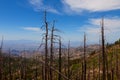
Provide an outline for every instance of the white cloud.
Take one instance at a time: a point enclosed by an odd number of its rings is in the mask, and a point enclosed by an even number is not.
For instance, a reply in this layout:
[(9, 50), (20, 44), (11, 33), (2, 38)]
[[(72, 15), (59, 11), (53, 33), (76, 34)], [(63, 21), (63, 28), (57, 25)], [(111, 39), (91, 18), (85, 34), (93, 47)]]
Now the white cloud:
[(33, 31), (37, 32), (41, 32), (41, 29), (37, 27), (23, 27), (24, 30)]
[(52, 13), (59, 14), (60, 14), (56, 9), (50, 6), (43, 4), (43, 0), (28, 0), (30, 4), (31, 6), (32, 4), (32, 8), (33, 7), (35, 11), (44, 11), (45, 10)]
[[(120, 34), (119, 36), (120, 32), (120, 17), (112, 17), (110, 18), (105, 18), (104, 21), (105, 35), (107, 41), (109, 42), (113, 42), (119, 38), (120, 38)], [(83, 32), (86, 32), (88, 36), (89, 40), (89, 41), (94, 42), (99, 42), (99, 40), (101, 33), (101, 26), (100, 25), (101, 19), (99, 18), (95, 19), (89, 19), (88, 23), (90, 24), (86, 25), (82, 25), (84, 26), (79, 29), (79, 30)]]
[(62, 0), (62, 1), (65, 6), (65, 8), (68, 8), (65, 10), (70, 9), (71, 11), (80, 12), (84, 10), (87, 10), (91, 12), (102, 11), (106, 11), (120, 9), (120, 0)]
[(29, 3), (35, 7), (38, 8), (43, 5), (42, 1), (43, 3), (43, 0), (29, 0)]

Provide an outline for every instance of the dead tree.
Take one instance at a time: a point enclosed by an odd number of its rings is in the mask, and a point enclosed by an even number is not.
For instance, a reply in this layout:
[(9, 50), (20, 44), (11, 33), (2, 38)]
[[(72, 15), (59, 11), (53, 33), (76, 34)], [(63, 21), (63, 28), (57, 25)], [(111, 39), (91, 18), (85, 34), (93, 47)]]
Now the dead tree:
[[(114, 80), (114, 73), (113, 60), (113, 54), (114, 52), (111, 52), (110, 64), (111, 68), (111, 80)], [(111, 50), (113, 51), (113, 49)]]
[(95, 80), (95, 62), (94, 61), (92, 62), (93, 66), (93, 72), (92, 70), (93, 74), (93, 80)]
[(8, 59), (9, 71), (9, 80), (12, 80), (12, 75), (11, 62), (11, 52), (9, 48), (9, 57), (8, 58), (10, 59)]
[[(53, 57), (54, 53), (53, 49), (54, 39), (54, 32), (55, 30), (54, 25), (55, 21), (54, 20), (51, 32), (51, 41), (50, 54), (50, 66), (53, 66)], [(53, 73), (51, 67), (50, 70), (50, 80), (53, 80)]]
[[(62, 58), (61, 60), (62, 51), (61, 44), (62, 46), (61, 41), (61, 37), (59, 40), (59, 72), (61, 73), (62, 67)], [(61, 80), (62, 76), (61, 78), (61, 74), (60, 73), (58, 76), (58, 80)]]
[(84, 34), (84, 49), (83, 62), (83, 66), (84, 64), (83, 71), (83, 77), (84, 75), (83, 80), (86, 80), (86, 34)]
[[(44, 69), (44, 65), (46, 64), (42, 64), (42, 69), (41, 67), (42, 71), (42, 80), (45, 80), (44, 74), (45, 76)], [(42, 61), (43, 59), (43, 54), (42, 56)]]
[(24, 69), (23, 64), (23, 59), (21, 55), (20, 57), (20, 78), (21, 80), (24, 79), (24, 72), (22, 71), (24, 71), (23, 67)]
[(24, 52), (24, 63), (23, 61), (24, 65), (24, 80), (27, 80), (26, 70), (27, 68), (26, 69), (27, 65), (26, 62), (26, 58), (25, 49)]
[(90, 65), (89, 67), (87, 76), (87, 80), (90, 80)]
[(38, 59), (37, 61), (37, 56), (35, 56), (35, 62), (36, 60), (35, 67), (36, 65), (35, 72), (35, 80), (39, 80), (36, 78), (38, 77), (38, 73), (37, 69), (38, 71), (37, 66), (38, 64), (37, 63)]
[(109, 78), (108, 67), (108, 61), (107, 54), (105, 54), (105, 58), (106, 68), (106, 74), (107, 80)]
[(103, 73), (102, 76), (102, 80), (106, 80), (106, 68), (105, 65), (106, 65), (105, 61), (106, 63), (105, 58), (105, 45), (104, 32), (104, 18), (102, 18), (101, 29), (102, 42), (102, 66), (103, 64), (102, 73)]
[(49, 79), (48, 78), (48, 70), (47, 66), (48, 62), (48, 23), (46, 19), (46, 10), (45, 13), (44, 19), (46, 20), (44, 20), (45, 24), (45, 71), (44, 69), (45, 75), (44, 76), (45, 80)]
[(68, 47), (68, 78), (70, 78), (70, 42), (69, 40)]
[(99, 71), (98, 76), (99, 80), (101, 80), (100, 75), (100, 54), (97, 56), (99, 56), (98, 59)]
[[(60, 75), (62, 75), (60, 76), (66, 80), (72, 80), (70, 79), (66, 76), (60, 72), (58, 71), (60, 70), (54, 69), (56, 68), (49, 66), (51, 65), (47, 65), (47, 67), (51, 68), (53, 71)], [(39, 60), (40, 63), (45, 64), (45, 61), (41, 60)], [(45, 66), (44, 64), (43, 66)]]
[(81, 67), (81, 80), (84, 80), (84, 64), (82, 60)]
[(115, 50), (116, 62), (116, 76), (118, 80), (119, 78), (119, 63), (118, 65), (119, 61), (118, 58), (119, 60), (118, 56), (118, 52)]
[(2, 66), (1, 64), (3, 63), (2, 53), (3, 41), (3, 36), (2, 39), (0, 49), (0, 80), (2, 80), (2, 69), (3, 71)]
[[(101, 72), (101, 65), (100, 67), (101, 63), (100, 65), (101, 53), (100, 55), (101, 52), (98, 54), (98, 65), (99, 69), (98, 76), (98, 80), (101, 80), (101, 75), (100, 70)], [(99, 49), (101, 50), (100, 39), (99, 40)]]

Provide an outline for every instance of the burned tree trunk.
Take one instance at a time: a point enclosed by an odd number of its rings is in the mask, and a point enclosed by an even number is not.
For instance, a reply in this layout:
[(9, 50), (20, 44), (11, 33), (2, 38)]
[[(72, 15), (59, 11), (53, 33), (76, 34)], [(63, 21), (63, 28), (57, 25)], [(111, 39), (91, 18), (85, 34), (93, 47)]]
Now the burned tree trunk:
[(105, 61), (105, 45), (104, 32), (104, 19), (102, 17), (101, 30), (102, 42), (102, 62), (103, 60), (102, 66), (103, 64), (102, 73), (102, 80), (106, 80), (106, 74)]
[(9, 69), (9, 80), (12, 80), (12, 76), (11, 63), (11, 53), (9, 49), (9, 61), (8, 59), (9, 63), (8, 61)]
[[(113, 52), (111, 54), (111, 59), (110, 63), (111, 67), (111, 80), (114, 80), (114, 73), (113, 60)], [(113, 51), (113, 49), (111, 50)]]
[(84, 78), (83, 76), (84, 79), (82, 80), (86, 80), (86, 34), (84, 34), (84, 55), (83, 60), (84, 64), (82, 65), (84, 65), (83, 70), (83, 74)]
[(27, 80), (27, 77), (26, 74), (27, 76), (26, 71), (27, 67), (26, 69), (27, 65), (26, 62), (26, 58), (25, 49), (24, 51), (24, 80)]
[[(98, 69), (99, 67), (98, 76), (98, 80), (101, 80), (101, 65), (100, 67), (101, 63), (100, 64), (101, 60), (101, 51), (100, 52), (98, 55)], [(101, 50), (101, 43), (100, 38), (99, 41), (99, 49)]]
[(48, 78), (48, 67), (47, 69), (48, 61), (48, 23), (46, 19), (46, 10), (45, 13), (45, 31), (46, 29), (45, 34), (45, 76), (44, 74), (45, 78), (44, 76), (45, 80), (49, 79)]
[[(59, 40), (59, 72), (61, 73), (62, 65), (62, 61), (61, 57), (62, 53), (61, 44), (61, 37)], [(61, 74), (59, 74), (58, 76), (58, 80), (61, 80), (62, 76), (61, 78)]]
[(87, 76), (87, 80), (90, 80), (90, 65), (89, 67)]
[(84, 75), (84, 67), (83, 62), (82, 60), (81, 67), (81, 80), (84, 80), (84, 77), (83, 79)]
[(92, 65), (93, 63), (93, 72), (92, 70), (93, 74), (93, 79), (91, 80), (95, 80), (95, 62), (93, 61)]
[(106, 76), (108, 80), (109, 78), (108, 67), (108, 61), (107, 54), (105, 54), (105, 59), (106, 63), (105, 61), (106, 65)]
[(20, 60), (20, 79), (22, 80), (24, 77), (23, 73), (24, 75), (23, 71), (23, 67), (24, 69), (23, 64), (23, 59), (21, 55)]
[(101, 77), (100, 73), (101, 75), (100, 70), (100, 53), (98, 58), (99, 60), (98, 59), (99, 71), (98, 76), (99, 80), (101, 80), (100, 76)]
[[(42, 74), (42, 80), (45, 80), (45, 76), (43, 75), (45, 75), (44, 70), (44, 64), (41, 64), (42, 68), (41, 66)], [(42, 61), (43, 59), (43, 54), (42, 56)]]
[(69, 40), (68, 47), (68, 78), (70, 78), (70, 42)]
[(118, 80), (119, 78), (119, 63), (118, 65), (119, 61), (118, 59), (118, 55), (117, 51), (115, 51), (116, 61), (116, 76)]
[(38, 72), (37, 69), (38, 71), (37, 66), (38, 61), (37, 63), (38, 59), (37, 61), (37, 56), (35, 56), (35, 60), (36, 62), (35, 67), (36, 65), (35, 74), (35, 80), (39, 80), (37, 78), (38, 76)]
[(2, 39), (0, 49), (0, 80), (2, 80), (2, 75), (3, 77), (2, 71), (3, 73), (2, 69), (3, 71), (2, 66), (3, 62), (2, 53), (3, 41), (3, 36)]
[[(53, 23), (53, 26), (51, 32), (51, 41), (50, 54), (50, 66), (53, 66), (53, 56), (54, 54), (53, 49), (53, 45), (54, 41), (53, 43), (54, 35), (54, 24), (55, 20)], [(51, 67), (50, 70), (50, 80), (53, 80), (53, 73)]]

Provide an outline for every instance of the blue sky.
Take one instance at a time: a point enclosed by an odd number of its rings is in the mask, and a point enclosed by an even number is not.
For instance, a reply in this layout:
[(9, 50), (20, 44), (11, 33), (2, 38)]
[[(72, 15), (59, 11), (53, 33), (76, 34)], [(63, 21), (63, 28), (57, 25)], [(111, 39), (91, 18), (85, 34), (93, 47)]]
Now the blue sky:
[(43, 13), (46, 8), (47, 12), (47, 19), (50, 25), (53, 22), (51, 21), (56, 20), (56, 22), (55, 26), (63, 32), (61, 33), (57, 33), (60, 34), (62, 36), (64, 41), (66, 41), (70, 40), (74, 42), (81, 42), (83, 41), (83, 37), (84, 31), (87, 35), (88, 43), (97, 43), (99, 42), (100, 32), (100, 25), (101, 17), (104, 16), (105, 26), (105, 36), (106, 42), (113, 42), (118, 39), (120, 38), (120, 13), (120, 0), (0, 0), (0, 40), (3, 35), (6, 41), (7, 40), (41, 40), (41, 35), (43, 32), (40, 28), (43, 24), (43, 19), (44, 13)]

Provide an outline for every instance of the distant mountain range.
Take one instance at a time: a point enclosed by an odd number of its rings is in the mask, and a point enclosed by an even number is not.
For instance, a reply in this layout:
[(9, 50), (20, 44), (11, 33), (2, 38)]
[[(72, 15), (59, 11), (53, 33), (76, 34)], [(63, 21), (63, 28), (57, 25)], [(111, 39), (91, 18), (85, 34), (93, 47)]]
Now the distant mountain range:
[(37, 48), (40, 44), (40, 41), (24, 40), (4, 40), (3, 45), (3, 49), (6, 50), (10, 49), (21, 50), (25, 50), (23, 49), (28, 50), (33, 50)]
[[(28, 49), (26, 50), (33, 49), (31, 50), (38, 48), (41, 43), (41, 41), (25, 40), (4, 40), (3, 43), (3, 49), (20, 49), (18, 50)], [(76, 47), (81, 46), (81, 43), (78, 41), (71, 41), (71, 45), (72, 47)], [(65, 42), (62, 43), (65, 45), (67, 45), (69, 43), (65, 41)], [(1, 41), (0, 40), (0, 42), (1, 42)]]
[[(33, 53), (37, 53), (37, 54), (39, 53), (37, 52), (33, 52), (38, 49), (37, 48), (40, 46), (40, 42), (42, 41), (38, 41), (26, 40), (5, 40), (4, 42), (3, 49), (4, 53), (8, 53), (10, 48), (11, 52), (11, 54), (16, 55), (14, 56), (18, 55), (16, 56), (20, 55), (23, 56), (24, 55), (24, 51), (25, 49), (25, 54), (27, 57), (31, 57), (30, 56), (35, 54)], [(79, 58), (80, 54), (84, 53), (83, 52), (83, 47), (79, 47), (79, 42), (71, 42), (71, 49), (74, 54), (72, 56), (76, 57), (77, 55)], [(99, 45), (97, 44), (93, 44), (95, 45), (91, 45), (87, 46), (87, 51), (90, 52), (95, 51), (93, 50), (98, 50), (99, 49)], [(39, 52), (40, 53), (44, 54), (44, 50), (41, 51), (43, 52)], [(63, 43), (66, 45), (68, 45), (66, 44), (68, 43)], [(62, 48), (65, 49), (68, 47), (66, 46), (66, 48)], [(57, 54), (56, 50), (55, 53)]]

